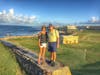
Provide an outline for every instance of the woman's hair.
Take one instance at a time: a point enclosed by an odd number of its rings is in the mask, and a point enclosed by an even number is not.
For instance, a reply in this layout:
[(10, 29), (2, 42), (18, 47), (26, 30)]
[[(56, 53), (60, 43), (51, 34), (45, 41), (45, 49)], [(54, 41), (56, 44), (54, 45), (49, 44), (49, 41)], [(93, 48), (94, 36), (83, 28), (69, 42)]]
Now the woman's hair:
[(44, 27), (46, 30), (46, 26), (44, 24), (41, 29), (42, 31)]

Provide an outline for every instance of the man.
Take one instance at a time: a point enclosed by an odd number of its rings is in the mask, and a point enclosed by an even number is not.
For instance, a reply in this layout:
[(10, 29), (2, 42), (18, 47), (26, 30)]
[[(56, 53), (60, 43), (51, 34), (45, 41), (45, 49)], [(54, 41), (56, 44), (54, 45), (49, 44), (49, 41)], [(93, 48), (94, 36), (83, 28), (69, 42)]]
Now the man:
[(56, 49), (59, 48), (59, 33), (54, 27), (52, 24), (49, 24), (49, 28), (48, 37), (48, 50), (49, 50), (51, 54), (50, 61), (51, 66), (55, 66), (56, 56)]

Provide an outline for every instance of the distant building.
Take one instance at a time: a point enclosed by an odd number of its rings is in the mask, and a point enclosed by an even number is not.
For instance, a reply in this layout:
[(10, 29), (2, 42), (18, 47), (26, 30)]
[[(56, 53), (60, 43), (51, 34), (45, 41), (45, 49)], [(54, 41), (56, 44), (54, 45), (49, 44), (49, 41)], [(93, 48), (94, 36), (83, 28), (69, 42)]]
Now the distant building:
[(69, 25), (65, 26), (59, 27), (59, 32), (62, 34), (68, 34), (66, 35), (72, 34), (77, 31), (77, 26), (73, 25)]
[(78, 28), (74, 25), (69, 25), (68, 24), (67, 29), (76, 29)]
[(73, 25), (68, 25), (67, 28), (67, 34), (74, 34), (77, 30), (77, 26)]

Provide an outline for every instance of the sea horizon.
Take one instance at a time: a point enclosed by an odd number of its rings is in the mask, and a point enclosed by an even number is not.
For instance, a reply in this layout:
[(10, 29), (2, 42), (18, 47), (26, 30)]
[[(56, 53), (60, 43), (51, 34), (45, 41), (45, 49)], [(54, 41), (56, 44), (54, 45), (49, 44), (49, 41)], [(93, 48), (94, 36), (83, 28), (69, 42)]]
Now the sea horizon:
[(37, 34), (39, 31), (40, 33), (40, 28), (42, 27), (38, 26), (23, 26), (19, 25), (21, 26), (13, 25), (0, 25), (0, 38), (2, 38), (8, 36), (23, 36)]

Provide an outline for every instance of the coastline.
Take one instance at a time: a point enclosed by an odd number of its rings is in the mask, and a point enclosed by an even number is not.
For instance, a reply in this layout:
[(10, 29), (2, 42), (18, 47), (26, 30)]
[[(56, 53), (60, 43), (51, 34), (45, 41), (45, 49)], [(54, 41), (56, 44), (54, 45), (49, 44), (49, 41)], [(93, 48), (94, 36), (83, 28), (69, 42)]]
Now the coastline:
[(0, 40), (7, 40), (11, 39), (24, 38), (28, 38), (37, 37), (38, 35), (38, 33), (32, 35), (28, 35), (18, 36), (6, 36), (2, 38), (0, 38)]

